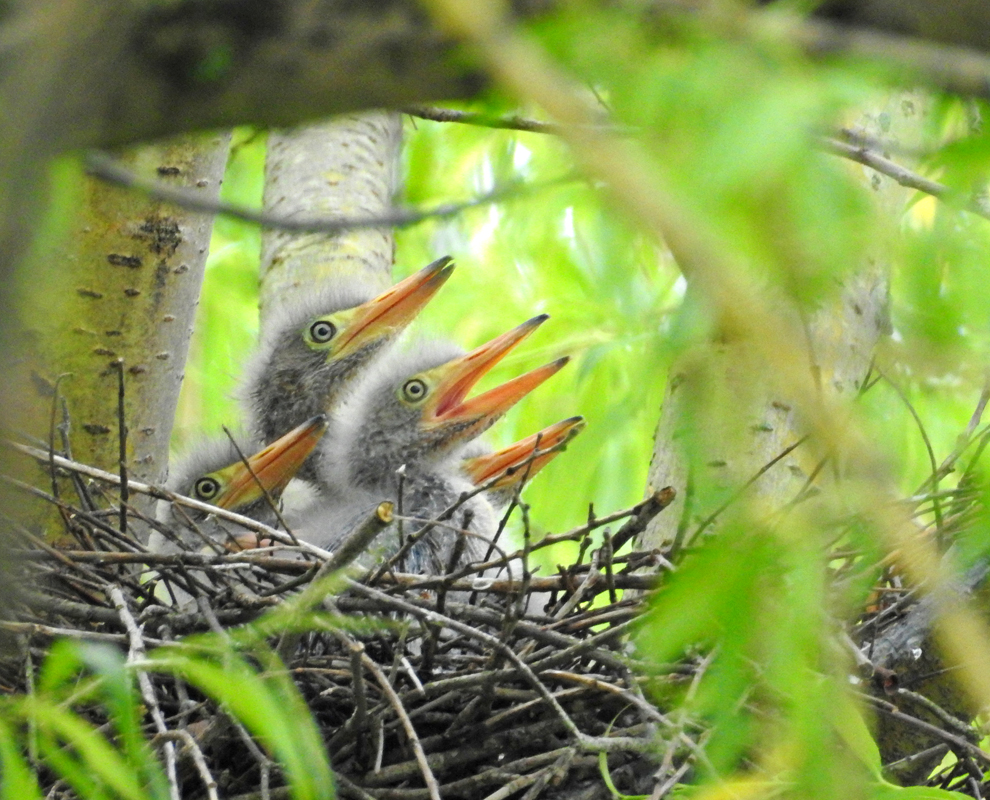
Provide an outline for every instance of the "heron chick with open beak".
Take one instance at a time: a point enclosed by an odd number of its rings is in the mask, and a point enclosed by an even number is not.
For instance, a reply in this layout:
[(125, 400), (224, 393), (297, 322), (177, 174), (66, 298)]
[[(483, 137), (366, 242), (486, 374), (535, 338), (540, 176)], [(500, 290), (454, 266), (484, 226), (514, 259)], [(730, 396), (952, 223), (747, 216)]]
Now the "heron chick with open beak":
[[(437, 517), (473, 485), (460, 467), (460, 450), (494, 424), (507, 410), (567, 364), (568, 358), (559, 359), (475, 396), (467, 396), (483, 375), (548, 318), (542, 314), (466, 354), (450, 343), (424, 342), (390, 353), (374, 364), (333, 416), (327, 442), (320, 448), (317, 473), (323, 497), (292, 526), (301, 538), (330, 550), (339, 545), (364, 512), (383, 500), (392, 500), (401, 516), (411, 518), (402, 527), (410, 534)], [(488, 501), (478, 495), (466, 503), (449, 519), (431, 530), (409, 550), (399, 568), (407, 572), (437, 574), (480, 557), (495, 529), (494, 513)], [(396, 525), (385, 533), (384, 555), (394, 554), (400, 546)], [(459, 555), (457, 541), (462, 530), (469, 534)]]

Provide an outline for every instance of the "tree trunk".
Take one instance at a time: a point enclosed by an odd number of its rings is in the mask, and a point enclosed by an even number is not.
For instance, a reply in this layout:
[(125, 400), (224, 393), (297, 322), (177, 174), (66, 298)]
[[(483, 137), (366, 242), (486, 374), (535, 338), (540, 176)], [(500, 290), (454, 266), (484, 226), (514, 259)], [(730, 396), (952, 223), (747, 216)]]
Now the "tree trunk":
[[(114, 473), (120, 469), (118, 381), (123, 372), (127, 472), (132, 479), (159, 484), (165, 478), (169, 441), (212, 229), (212, 216), (189, 212), (86, 177), (83, 184), (81, 206), (66, 239), (54, 253), (33, 265), (29, 281), (25, 279), (21, 309), (23, 366), (29, 368), (31, 392), (20, 400), (19, 428), (46, 440), (55, 389), (67, 401), (73, 457)], [(134, 172), (202, 193), (205, 199), (217, 200), (230, 140), (226, 134), (185, 138), (131, 150), (121, 158)], [(138, 505), (149, 502), (146, 498), (133, 498)]]
[[(763, 365), (755, 362), (747, 345), (720, 340), (690, 351), (673, 368), (662, 408), (649, 475), (648, 492), (672, 485), (679, 495), (672, 505), (653, 520), (642, 541), (646, 547), (656, 547), (692, 533), (719, 506), (752, 480), (748, 491), (758, 496), (768, 509), (778, 509), (795, 498), (818, 472), (819, 464), (808, 463), (800, 446), (779, 459), (804, 436), (799, 413), (789, 397), (769, 392), (760, 377)], [(875, 235), (862, 267), (847, 278), (837, 299), (804, 321), (809, 367), (822, 393), (849, 400), (858, 392), (871, 364), (875, 346), (889, 331), (888, 291), (891, 254), (900, 220), (912, 191), (867, 168), (861, 168), (887, 232)], [(905, 144), (908, 153), (921, 134), (923, 99), (917, 94), (895, 94), (874, 112), (864, 114), (855, 127), (867, 138)], [(796, 319), (799, 312), (783, 297), (778, 303), (779, 313)], [(689, 440), (694, 449), (690, 458), (684, 448)], [(760, 474), (776, 457), (780, 460)]]
[[(401, 140), (401, 116), (389, 111), (339, 117), (330, 122), (288, 132), (273, 132), (269, 138), (265, 174), (264, 211), (288, 219), (300, 217), (366, 217), (380, 215), (390, 209), (399, 185), (399, 159)], [(363, 228), (332, 234), (300, 234), (274, 229), (265, 230), (262, 240), (261, 275), (261, 320), (263, 332), (269, 308), (310, 292), (324, 280), (354, 280), (367, 289), (369, 299), (390, 284), (395, 242), (390, 228)]]

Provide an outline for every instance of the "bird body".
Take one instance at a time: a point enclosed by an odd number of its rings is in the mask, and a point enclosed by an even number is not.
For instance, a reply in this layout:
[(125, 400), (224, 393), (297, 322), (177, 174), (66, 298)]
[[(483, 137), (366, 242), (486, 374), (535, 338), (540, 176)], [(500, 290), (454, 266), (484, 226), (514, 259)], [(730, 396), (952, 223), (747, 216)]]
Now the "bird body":
[[(310, 506), (287, 516), (287, 523), (300, 540), (334, 551), (371, 516), (384, 498), (395, 504), (394, 515), (401, 518), (403, 536), (399, 534), (399, 521), (391, 524), (357, 563), (367, 569), (394, 555), (405, 539), (438, 518), (474, 487), (458, 470), (437, 469), (403, 479), (400, 505), (397, 481), (392, 488), (383, 487), (379, 490), (355, 490), (348, 498), (331, 500), (321, 496)], [(485, 555), (490, 537), (498, 525), (491, 505), (484, 497), (474, 496), (461, 505), (449, 518), (439, 523), (408, 550), (397, 566), (398, 571), (416, 574), (435, 574), (444, 572), (450, 566), (460, 532), (465, 532), (463, 549), (453, 565), (476, 561)]]

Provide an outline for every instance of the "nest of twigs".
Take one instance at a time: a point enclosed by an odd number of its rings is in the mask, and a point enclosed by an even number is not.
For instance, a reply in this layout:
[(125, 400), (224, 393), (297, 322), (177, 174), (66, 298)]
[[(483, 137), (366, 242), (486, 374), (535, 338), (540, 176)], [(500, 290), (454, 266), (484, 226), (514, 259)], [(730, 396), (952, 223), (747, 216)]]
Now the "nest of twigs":
[[(340, 579), (317, 628), (269, 637), (314, 716), (328, 750), (341, 796), (401, 800), (437, 797), (612, 797), (612, 791), (640, 795), (666, 780), (672, 786), (687, 775), (700, 731), (679, 728), (676, 736), (664, 736), (665, 717), (642, 695), (642, 676), (628, 642), (641, 600), (667, 562), (659, 551), (617, 554), (670, 499), (670, 493), (571, 531), (526, 544), (519, 550), (446, 576), (403, 575), (380, 569)], [(27, 663), (39, 664), (55, 636), (112, 643), (133, 661), (190, 633), (235, 630), (301, 593), (326, 571), (319, 558), (292, 550), (154, 554), (138, 543), (155, 523), (132, 502), (139, 493), (162, 493), (133, 482), (122, 503), (119, 478), (49, 454), (22, 449), (69, 480), (75, 489), (56, 496), (31, 488), (30, 493), (54, 503), (65, 525), (65, 541), (57, 550), (21, 530), (17, 563), (24, 592), (5, 630), (18, 634), (23, 658), (0, 677), (8, 691), (28, 691)], [(148, 672), (141, 686), (146, 737), (162, 752), (171, 747), (170, 777), (182, 797), (283, 797), (285, 780), (269, 751), (216, 704), (174, 676)], [(559, 541), (577, 542), (579, 557), (552, 575), (519, 570), (532, 553)], [(52, 799), (75, 795), (53, 774), (44, 789)], [(669, 679), (690, 682), (693, 670), (689, 664)], [(495, 573), (513, 559), (516, 574)], [(104, 721), (95, 709), (89, 717), (96, 725)]]
[[(121, 478), (36, 449), (19, 448), (62, 480), (62, 492), (19, 484), (24, 492), (57, 508), (66, 532), (58, 549), (15, 527), (21, 546), (12, 554), (21, 593), (0, 630), (18, 637), (20, 657), (0, 664), (0, 684), (6, 693), (30, 692), (32, 676), (56, 637), (113, 644), (131, 663), (192, 633), (232, 634), (274, 610), (307, 600), (304, 610), (323, 609), (303, 625), (265, 634), (312, 713), (344, 797), (414, 800), (421, 798), (612, 798), (615, 794), (663, 796), (693, 774), (709, 734), (698, 721), (678, 714), (676, 724), (642, 692), (649, 671), (629, 645), (642, 603), (669, 564), (661, 551), (619, 553), (673, 497), (668, 490), (635, 507), (541, 539), (514, 550), (502, 543), (491, 560), (444, 576), (403, 575), (381, 567), (339, 578), (327, 596), (325, 574), (343, 563), (290, 547), (272, 550), (150, 553), (140, 543), (157, 523), (139, 510), (139, 496), (168, 497), (162, 490), (134, 483), (121, 493)], [(932, 640), (932, 611), (888, 568), (872, 604), (848, 628), (865, 703), (876, 709), (878, 742), (890, 779), (986, 796), (988, 759), (979, 746), (979, 732)], [(146, 737), (157, 750), (176, 795), (185, 798), (287, 798), (286, 780), (267, 743), (255, 740), (227, 709), (172, 674), (138, 669)], [(549, 574), (522, 569), (534, 552), (564, 540), (578, 544), (575, 561)], [(673, 697), (701, 677), (707, 657), (666, 667), (663, 694)], [(51, 799), (76, 796), (57, 774), (40, 771), (44, 790)], [(106, 711), (94, 704), (75, 709), (106, 733)], [(986, 564), (971, 569), (959, 591), (972, 591), (986, 582)], [(263, 537), (277, 532), (218, 509), (216, 521), (253, 525)], [(258, 672), (273, 668), (255, 661)]]

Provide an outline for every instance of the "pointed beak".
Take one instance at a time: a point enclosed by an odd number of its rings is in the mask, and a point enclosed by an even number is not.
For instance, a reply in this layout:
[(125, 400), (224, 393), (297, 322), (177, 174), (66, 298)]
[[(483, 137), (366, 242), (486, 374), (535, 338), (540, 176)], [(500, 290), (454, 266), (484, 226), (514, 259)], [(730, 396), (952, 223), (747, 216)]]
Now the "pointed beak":
[(549, 316), (544, 314), (533, 318), (465, 355), (432, 370), (436, 383), (431, 397), (424, 408), (424, 425), (471, 421), (480, 416), (492, 416), (492, 421), (561, 367), (563, 363), (553, 369), (548, 365), (468, 400), (466, 396), (476, 383), (516, 346), (538, 328)]
[(400, 282), (377, 297), (354, 309), (351, 321), (341, 333), (335, 349), (336, 356), (343, 356), (366, 345), (396, 334), (406, 327), (418, 314), (450, 276), (454, 268), (451, 258), (446, 256), (433, 262), (418, 272)]
[(222, 470), (227, 480), (227, 490), (215, 503), (220, 507), (231, 510), (248, 505), (263, 496), (262, 486), (273, 497), (278, 497), (320, 440), (328, 425), (327, 417), (321, 413), (294, 429), (257, 453), (246, 459), (250, 469), (242, 462), (235, 463)]
[(465, 461), (464, 468), (468, 476), (475, 485), (481, 485), (499, 476), (492, 488), (501, 488), (525, 479), (530, 479), (563, 450), (563, 446), (585, 428), (584, 417), (576, 416), (550, 426), (497, 452), (476, 457)]
[(492, 424), (521, 399), (563, 368), (569, 361), (570, 357), (564, 357), (531, 371), (482, 394), (464, 401), (454, 410), (447, 412), (444, 416), (445, 421), (460, 421), (485, 418), (487, 425)]

